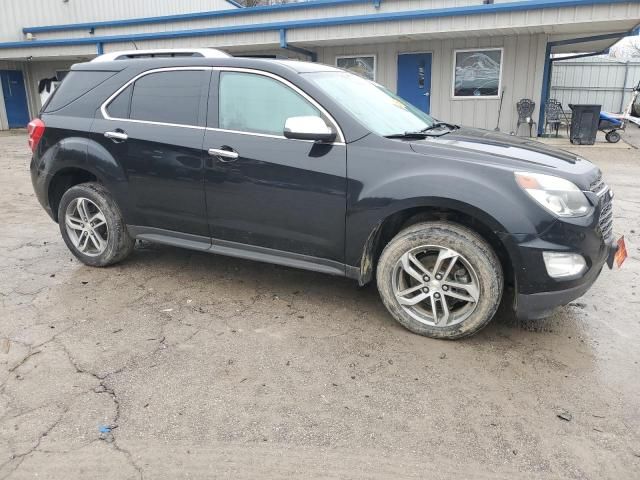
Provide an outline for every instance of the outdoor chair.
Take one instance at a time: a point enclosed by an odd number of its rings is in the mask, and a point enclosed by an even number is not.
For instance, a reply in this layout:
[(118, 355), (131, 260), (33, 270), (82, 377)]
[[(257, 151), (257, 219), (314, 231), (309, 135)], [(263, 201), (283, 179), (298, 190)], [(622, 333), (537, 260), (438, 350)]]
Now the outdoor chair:
[(535, 109), (535, 102), (530, 99), (522, 99), (516, 103), (516, 107), (518, 115), (518, 118), (516, 130), (516, 135), (519, 133), (520, 125), (525, 124), (529, 126), (529, 136), (532, 137), (533, 126), (537, 126), (537, 123), (534, 121), (532, 116)]
[(564, 125), (567, 129), (567, 136), (569, 133), (569, 122), (560, 102), (554, 99), (549, 99), (546, 104), (545, 109), (545, 133), (550, 126), (555, 132), (555, 136), (558, 137), (560, 127)]

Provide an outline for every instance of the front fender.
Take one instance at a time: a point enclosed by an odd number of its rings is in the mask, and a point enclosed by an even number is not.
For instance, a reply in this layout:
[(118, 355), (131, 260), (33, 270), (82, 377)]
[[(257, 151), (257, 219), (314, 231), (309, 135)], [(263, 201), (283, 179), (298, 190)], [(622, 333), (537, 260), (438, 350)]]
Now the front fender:
[[(531, 200), (522, 197), (522, 193), (516, 185), (511, 172), (503, 177), (486, 178), (473, 175), (469, 170), (447, 171), (427, 171), (419, 172), (414, 171), (387, 175), (383, 180), (368, 188), (361, 182), (357, 197), (350, 197), (354, 201), (349, 205), (347, 219), (347, 230), (346, 263), (365, 270), (364, 253), (371, 249), (378, 231), (385, 221), (400, 212), (436, 209), (454, 210), (477, 220), (501, 238), (507, 233), (517, 233), (527, 237), (534, 237), (551, 226), (556, 219), (537, 208), (531, 208)], [(505, 245), (509, 255), (513, 258), (517, 253)]]

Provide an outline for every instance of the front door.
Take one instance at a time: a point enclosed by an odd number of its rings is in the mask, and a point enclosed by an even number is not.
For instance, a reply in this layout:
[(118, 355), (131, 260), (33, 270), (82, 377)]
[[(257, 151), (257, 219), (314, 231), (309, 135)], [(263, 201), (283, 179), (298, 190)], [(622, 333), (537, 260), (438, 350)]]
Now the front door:
[(398, 70), (397, 87), (398, 95), (412, 104), (425, 113), (430, 113), (431, 69), (432, 53), (408, 53), (398, 55)]
[(121, 166), (127, 176), (128, 188), (126, 207), (128, 224), (142, 227), (149, 227), (194, 235), (208, 242), (209, 235), (205, 210), (202, 147), (206, 110), (206, 101), (211, 73), (209, 69), (183, 69), (147, 73), (127, 87), (106, 106), (107, 119), (99, 115), (93, 123), (92, 129), (98, 142), (105, 147)]
[(24, 128), (29, 122), (29, 115), (25, 85), (23, 75), (21, 71), (13, 70), (0, 70), (0, 78), (8, 121), (9, 128)]
[(267, 248), (266, 254), (278, 255), (277, 251), (341, 262), (344, 258), (344, 237), (346, 201), (346, 146), (342, 144), (324, 144), (284, 138), (283, 134), (285, 119), (297, 116), (324, 116), (310, 100), (281, 79), (260, 74), (236, 71), (222, 71), (212, 79), (207, 129), (203, 149), (208, 158), (205, 162), (205, 189), (208, 218), (213, 244), (218, 240), (229, 242), (237, 248), (248, 245)]

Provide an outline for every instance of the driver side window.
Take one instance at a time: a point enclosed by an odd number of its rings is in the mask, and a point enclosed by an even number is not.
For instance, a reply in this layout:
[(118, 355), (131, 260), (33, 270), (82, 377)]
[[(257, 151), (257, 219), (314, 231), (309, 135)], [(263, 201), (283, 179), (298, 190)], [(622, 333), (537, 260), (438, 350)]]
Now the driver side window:
[(299, 94), (283, 83), (274, 79), (259, 74), (235, 72), (221, 72), (219, 86), (219, 128), (244, 132), (278, 135), (283, 135), (284, 125), (287, 118), (302, 116), (315, 116), (322, 117), (320, 111)]

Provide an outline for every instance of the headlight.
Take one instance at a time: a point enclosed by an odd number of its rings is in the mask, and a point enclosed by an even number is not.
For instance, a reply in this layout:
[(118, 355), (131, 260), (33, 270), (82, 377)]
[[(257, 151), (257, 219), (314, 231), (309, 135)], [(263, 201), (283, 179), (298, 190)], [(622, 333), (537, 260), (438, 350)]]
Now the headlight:
[(518, 185), (543, 207), (556, 215), (564, 217), (573, 217), (584, 216), (591, 212), (593, 208), (584, 194), (574, 183), (556, 176), (535, 173), (521, 172), (515, 172), (515, 178)]

